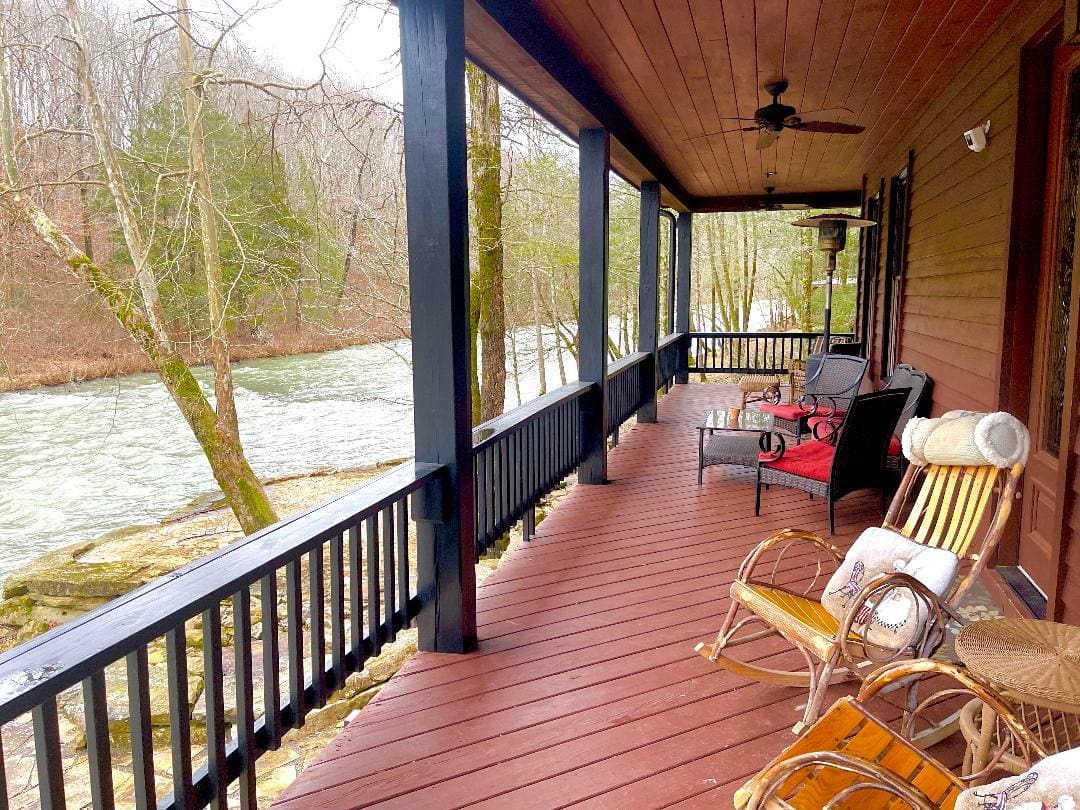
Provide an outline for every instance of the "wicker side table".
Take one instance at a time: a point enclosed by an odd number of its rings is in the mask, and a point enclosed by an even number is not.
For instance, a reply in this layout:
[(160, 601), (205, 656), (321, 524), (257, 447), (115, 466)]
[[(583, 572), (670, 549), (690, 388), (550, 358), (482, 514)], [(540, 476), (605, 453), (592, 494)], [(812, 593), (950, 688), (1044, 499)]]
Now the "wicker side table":
[[(1006, 698), (1016, 706), (1017, 712), (1034, 737), (1049, 754), (1080, 745), (1080, 627), (1038, 620), (1003, 618), (975, 622), (962, 629), (955, 642), (956, 655), (972, 672), (999, 687)], [(1008, 735), (1000, 726), (999, 718), (978, 700), (969, 703), (961, 712), (960, 727), (969, 746), (964, 765), (967, 773), (977, 773), (985, 768)], [(1006, 750), (997, 765), (1016, 774), (1027, 770), (1027, 764), (1011, 750)]]
[[(741, 393), (741, 408), (745, 408), (748, 401), (772, 401), (768, 395), (769, 389), (775, 389), (774, 396), (779, 403), (781, 381), (779, 377), (775, 375), (754, 374), (742, 376), (737, 382)], [(756, 397), (751, 399), (750, 394), (760, 394)]]

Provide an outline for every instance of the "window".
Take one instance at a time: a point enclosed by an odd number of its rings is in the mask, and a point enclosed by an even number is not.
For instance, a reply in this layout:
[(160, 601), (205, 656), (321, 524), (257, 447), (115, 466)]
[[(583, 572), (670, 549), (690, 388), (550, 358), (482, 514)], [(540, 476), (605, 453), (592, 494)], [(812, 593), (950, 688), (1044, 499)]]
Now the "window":
[(860, 269), (859, 310), (857, 322), (858, 337), (866, 348), (866, 357), (872, 345), (875, 310), (877, 295), (877, 280), (879, 269), (881, 237), (882, 190), (866, 199), (865, 218), (878, 222), (878, 227), (868, 228), (862, 232), (860, 242)]
[(909, 170), (905, 169), (893, 178), (890, 184), (889, 203), (889, 216), (883, 297), (883, 308), (880, 372), (882, 377), (890, 375), (898, 359), (902, 302), (903, 275), (907, 238), (907, 224), (910, 180)]

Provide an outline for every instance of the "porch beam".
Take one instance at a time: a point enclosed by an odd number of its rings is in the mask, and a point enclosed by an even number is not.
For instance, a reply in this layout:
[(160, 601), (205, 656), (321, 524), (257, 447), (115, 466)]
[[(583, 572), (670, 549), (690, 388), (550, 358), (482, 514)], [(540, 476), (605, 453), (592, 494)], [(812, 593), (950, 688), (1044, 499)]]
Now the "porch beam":
[(444, 464), (448, 471), (442, 489), (425, 493), (417, 515), (419, 591), (423, 604), (418, 620), (420, 649), (445, 652), (464, 652), (476, 644), (471, 398), (469, 375), (469, 310), (465, 100), (464, 0), (400, 0), (401, 61), (403, 73), (405, 157), (416, 461)]
[[(676, 316), (675, 331), (686, 335), (690, 330), (689, 316), (690, 308), (692, 234), (692, 213), (679, 213), (676, 230), (677, 268), (676, 299)], [(688, 384), (688, 364), (689, 338), (680, 349), (678, 368), (675, 379), (676, 384)]]
[(778, 193), (771, 195), (738, 195), (695, 198), (692, 210), (698, 213), (753, 211), (760, 210), (764, 204), (782, 204), (803, 203), (815, 208), (858, 208), (862, 203), (862, 189), (852, 189), (826, 192), (804, 192)]
[(619, 106), (607, 93), (532, 4), (518, 0), (475, 0), (476, 4), (485, 12), (544, 70), (580, 103), (583, 109), (590, 115), (644, 167), (684, 209), (693, 209), (694, 200)]
[(607, 434), (608, 264), (610, 138), (607, 129), (582, 129), (579, 139), (579, 311), (578, 324), (579, 348), (579, 380), (592, 384), (592, 393), (583, 401), (581, 411), (581, 435), (583, 460), (579, 468), (578, 481), (587, 484), (603, 484), (607, 478), (606, 438)]
[(637, 422), (642, 423), (654, 423), (656, 419), (656, 390), (658, 334), (659, 219), (660, 213), (660, 185), (655, 181), (646, 181), (641, 184), (640, 197), (638, 330), (639, 334), (638, 351), (648, 353), (651, 357), (642, 369), (641, 376), (642, 387), (641, 396), (642, 406), (637, 413)]

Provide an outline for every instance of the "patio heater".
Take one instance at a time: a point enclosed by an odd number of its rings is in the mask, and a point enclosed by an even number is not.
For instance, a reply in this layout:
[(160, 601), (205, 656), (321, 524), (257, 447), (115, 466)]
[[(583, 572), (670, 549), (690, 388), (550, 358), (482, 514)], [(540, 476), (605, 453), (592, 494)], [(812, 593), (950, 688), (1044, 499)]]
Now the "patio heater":
[(840, 213), (834, 214), (829, 213), (805, 218), (792, 223), (794, 226), (818, 228), (817, 247), (828, 254), (827, 273), (827, 284), (825, 292), (824, 329), (824, 350), (827, 354), (830, 350), (832, 293), (833, 279), (836, 267), (836, 254), (845, 249), (847, 228), (857, 228), (872, 227), (876, 225), (874, 221)]

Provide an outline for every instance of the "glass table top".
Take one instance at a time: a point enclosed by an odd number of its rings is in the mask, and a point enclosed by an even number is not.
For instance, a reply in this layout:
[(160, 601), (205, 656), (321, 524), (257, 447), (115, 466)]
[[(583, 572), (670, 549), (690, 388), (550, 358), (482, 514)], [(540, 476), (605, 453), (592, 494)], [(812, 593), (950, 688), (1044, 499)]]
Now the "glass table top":
[[(772, 414), (750, 409), (725, 409), (715, 409), (708, 411), (698, 429), (703, 430), (720, 430), (762, 432), (773, 431), (774, 427), (774, 419)], [(737, 410), (737, 419), (731, 418)]]

